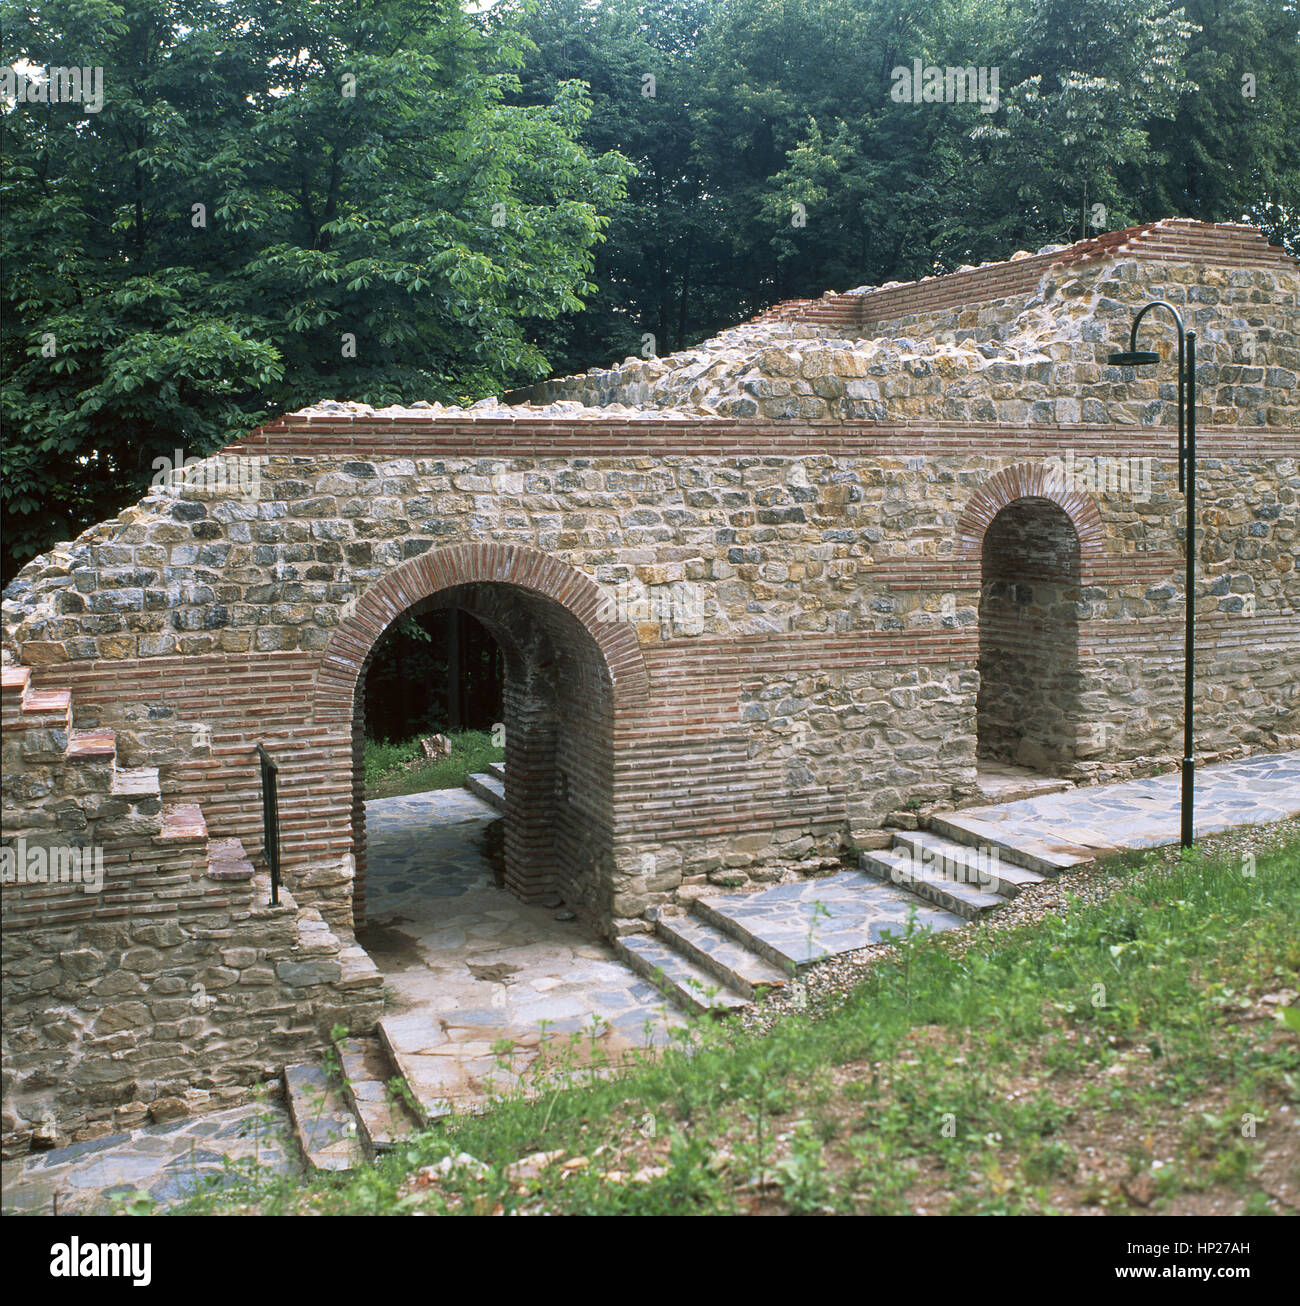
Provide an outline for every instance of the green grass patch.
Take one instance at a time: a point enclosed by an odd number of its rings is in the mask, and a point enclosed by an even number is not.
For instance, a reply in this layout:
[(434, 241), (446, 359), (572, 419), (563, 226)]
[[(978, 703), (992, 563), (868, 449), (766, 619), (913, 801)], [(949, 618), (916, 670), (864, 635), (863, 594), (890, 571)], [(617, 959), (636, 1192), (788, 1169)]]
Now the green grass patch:
[[(1274, 1209), (1265, 1176), (1286, 1129), (1274, 1122), (1281, 1104), (1300, 1102), (1300, 1038), (1278, 1017), (1277, 992), (1294, 991), (1300, 966), (1300, 843), (1293, 842), (1253, 866), (1234, 856), (1208, 862), (1195, 853), (1171, 868), (1129, 859), (1111, 865), (1116, 893), (1097, 904), (1068, 899), (1064, 911), (1018, 930), (980, 934), (963, 950), (941, 937), (912, 932), (838, 1007), (778, 1017), (763, 1034), (723, 1022), (696, 1027), (691, 1048), (670, 1049), (611, 1079), (582, 1082), (562, 1069), (536, 1100), (509, 1099), (484, 1116), (456, 1118), (410, 1139), (394, 1155), (349, 1176), (247, 1182), (235, 1192), (190, 1203), (190, 1211), (236, 1204), (264, 1212), (447, 1213), (531, 1212), (681, 1214), (755, 1211), (1014, 1213), (1123, 1208), (1134, 1176), (1144, 1176), (1152, 1210), (1172, 1209), (1190, 1193), (1226, 1193), (1251, 1210)], [(509, 1167), (538, 1151), (562, 1152), (573, 1168), (551, 1165), (530, 1178)], [(427, 1170), (464, 1153), (479, 1164)]]
[(503, 761), (504, 750), (493, 745), (491, 736), (488, 732), (467, 731), (447, 736), (451, 743), (450, 756), (412, 768), (411, 763), (422, 756), (418, 737), (401, 742), (367, 740), (365, 747), (365, 781), (367, 798), (382, 798), (464, 786), (466, 775), (483, 772), (489, 763)]

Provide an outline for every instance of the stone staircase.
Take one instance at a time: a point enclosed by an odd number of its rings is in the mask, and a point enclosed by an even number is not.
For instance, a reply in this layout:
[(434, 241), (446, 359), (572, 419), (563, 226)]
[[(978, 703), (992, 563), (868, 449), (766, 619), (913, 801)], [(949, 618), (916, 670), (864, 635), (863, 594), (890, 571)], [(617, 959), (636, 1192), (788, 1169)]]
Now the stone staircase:
[[(255, 870), (238, 839), (211, 841), (198, 804), (164, 800), (157, 767), (124, 768), (118, 763), (115, 731), (75, 728), (71, 691), (34, 689), (30, 667), (5, 665), (0, 673), (3, 706), (4, 836), (6, 846), (51, 847), (63, 844), (102, 851), (106, 873), (119, 885), (94, 896), (96, 913), (112, 912), (138, 901), (144, 872), (155, 890), (177, 887), (197, 874), (216, 883), (250, 881)], [(79, 920), (89, 914), (85, 896), (78, 900), (75, 885), (62, 892), (51, 884), (40, 894), (4, 898), (5, 927)]]
[(892, 829), (889, 848), (859, 851), (860, 869), (753, 893), (695, 899), (687, 913), (658, 916), (652, 934), (626, 935), (615, 942), (618, 956), (689, 1013), (729, 1014), (749, 1004), (821, 959), (881, 942), (887, 934), (902, 935), (908, 920), (936, 932), (977, 921), (1014, 899), (1024, 889), (1090, 859), (991, 826), (961, 812), (950, 812), (913, 820), (918, 829)]
[(390, 1151), (422, 1122), (392, 1087), (393, 1079), (401, 1079), (380, 1038), (373, 1036), (347, 1037), (334, 1041), (331, 1067), (313, 1061), (286, 1066), (284, 1073), (286, 1097), (295, 1138), (309, 1170), (346, 1171), (375, 1160)]
[[(904, 934), (910, 922), (934, 932), (962, 927), (1003, 906), (1027, 888), (1080, 862), (1076, 853), (1053, 850), (1004, 827), (993, 829), (978, 810), (937, 814), (895, 813), (895, 828), (872, 833), (873, 840), (890, 846), (859, 851), (860, 868), (754, 892), (694, 899), (688, 910), (660, 912), (650, 933), (624, 935), (614, 942), (616, 956), (688, 1014), (724, 1016), (794, 982), (802, 970), (829, 956), (854, 951)], [(294, 1109), (304, 1156), (318, 1168), (340, 1168), (377, 1154), (414, 1125), (429, 1126), (453, 1111), (484, 1111), (495, 1093), (530, 1088), (512, 1056), (502, 1060), (498, 1037), (515, 1037), (518, 1050), (535, 1051), (537, 1036), (477, 1026), (458, 1032), (469, 1041), (457, 1043), (448, 1022), (420, 1010), (380, 1018), (368, 1071), (349, 1072), (349, 1089), (325, 1091), (320, 1072), (294, 1071), (311, 1088), (314, 1117), (303, 1107)], [(406, 1085), (408, 1106), (395, 1101), (387, 1082), (394, 1077)], [(378, 1129), (366, 1117), (377, 1110), (385, 1113)]]
[(490, 762), (484, 772), (471, 774), (466, 777), (465, 788), (491, 806), (499, 813), (505, 813), (505, 771), (504, 764), (499, 762)]
[(934, 817), (929, 831), (896, 832), (891, 849), (859, 853), (862, 869), (876, 878), (907, 890), (918, 898), (972, 922), (1013, 900), (1025, 886), (1042, 882), (1046, 875), (1005, 860), (1001, 849), (984, 844), (974, 844), (933, 831)]
[(790, 973), (770, 958), (759, 954), (741, 932), (729, 930), (730, 921), (724, 913), (715, 913), (712, 920), (706, 918), (707, 904), (697, 899), (692, 913), (670, 916), (662, 913), (654, 922), (655, 933), (622, 936), (615, 943), (616, 956), (656, 986), (686, 1012), (694, 1014), (725, 1014), (749, 1005), (765, 991), (780, 989), (789, 981)]
[(7, 1071), (5, 1153), (23, 1151), (42, 1119), (54, 1118), (65, 1138), (118, 1121), (121, 1101), (141, 1114), (156, 1104), (194, 1096), (192, 1081), (199, 1076), (218, 1089), (278, 1074), (288, 1060), (320, 1047), (332, 1024), (372, 1025), (382, 1007), (383, 978), (363, 948), (334, 934), (316, 906), (298, 903), (286, 885), (272, 906), (268, 873), (258, 870), (239, 838), (212, 838), (201, 805), (164, 795), (156, 766), (121, 766), (113, 730), (76, 728), (71, 691), (35, 688), (28, 666), (7, 664), (2, 667), (4, 851), (16, 875), (0, 898), (6, 980), (5, 1062)]

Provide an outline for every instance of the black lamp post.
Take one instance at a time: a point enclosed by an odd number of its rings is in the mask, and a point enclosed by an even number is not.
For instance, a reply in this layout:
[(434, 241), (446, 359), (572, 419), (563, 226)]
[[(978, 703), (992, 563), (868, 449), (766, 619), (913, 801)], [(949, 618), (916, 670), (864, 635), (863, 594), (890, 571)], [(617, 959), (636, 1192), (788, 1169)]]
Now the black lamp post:
[(1187, 848), (1193, 845), (1194, 759), (1193, 715), (1194, 664), (1195, 520), (1196, 461), (1195, 444), (1195, 331), (1185, 331), (1181, 315), (1166, 301), (1152, 301), (1139, 310), (1132, 323), (1129, 351), (1109, 354), (1108, 361), (1112, 365), (1137, 367), (1160, 362), (1158, 353), (1136, 351), (1136, 332), (1144, 316), (1153, 308), (1162, 307), (1173, 317), (1178, 333), (1178, 385), (1179, 489), (1185, 493), (1186, 515), (1185, 649), (1184, 672), (1184, 741), (1181, 771), (1181, 846)]

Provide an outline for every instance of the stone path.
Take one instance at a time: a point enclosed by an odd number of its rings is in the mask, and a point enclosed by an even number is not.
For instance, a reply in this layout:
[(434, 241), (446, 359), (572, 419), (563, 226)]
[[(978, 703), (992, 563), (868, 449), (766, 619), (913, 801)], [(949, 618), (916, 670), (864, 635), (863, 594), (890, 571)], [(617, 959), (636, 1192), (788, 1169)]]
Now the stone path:
[(235, 1107), (172, 1123), (146, 1126), (131, 1131), (29, 1155), (3, 1164), (3, 1213), (54, 1213), (56, 1197), (58, 1213), (110, 1214), (115, 1196), (128, 1197), (137, 1192), (148, 1193), (160, 1210), (209, 1187), (224, 1185), (241, 1166), (255, 1161), (264, 1174), (286, 1174), (300, 1168), (286, 1113), (279, 1105), (264, 1103)]
[(696, 906), (701, 917), (732, 935), (741, 934), (754, 950), (783, 966), (804, 967), (811, 962), (880, 943), (886, 934), (904, 935), (910, 913), (914, 915), (915, 926), (937, 932), (965, 924), (962, 917), (919, 901), (905, 890), (890, 886), (858, 870), (803, 882), (779, 886), (757, 893), (703, 901)]
[[(929, 833), (898, 832), (890, 853), (862, 853), (863, 870), (747, 894), (700, 900), (694, 912), (720, 933), (744, 943), (755, 953), (789, 969), (880, 942), (886, 931), (900, 935), (911, 911), (916, 926), (938, 932), (965, 924), (1013, 897), (1023, 885), (1117, 851), (1176, 843), (1179, 837), (1180, 778), (1177, 773), (1141, 780), (1048, 793), (1011, 802), (931, 816)], [(1300, 815), (1300, 750), (1200, 767), (1195, 782), (1195, 830), (1198, 835)], [(928, 849), (940, 854), (937, 860), (923, 855)]]
[(445, 790), (367, 803), (369, 926), (358, 936), (383, 973), (397, 1003), (381, 1020), (380, 1034), (428, 1118), (485, 1104), (491, 1096), (528, 1082), (561, 1059), (614, 1061), (635, 1048), (664, 1044), (685, 1021), (652, 985), (620, 964), (609, 945), (593, 937), (574, 921), (558, 920), (555, 909), (523, 904), (494, 883), (482, 846), (483, 831), (498, 814), (481, 799), (463, 790)]
[[(1181, 779), (1177, 772), (1156, 777), (1044, 795), (1002, 805), (967, 809), (932, 820), (932, 828), (946, 834), (963, 832), (975, 840), (1014, 846), (1039, 857), (1056, 869), (1064, 869), (1119, 850), (1149, 848), (1179, 841)], [(1300, 750), (1198, 767), (1194, 790), (1194, 830), (1198, 836), (1245, 825), (1275, 822), (1300, 813)]]

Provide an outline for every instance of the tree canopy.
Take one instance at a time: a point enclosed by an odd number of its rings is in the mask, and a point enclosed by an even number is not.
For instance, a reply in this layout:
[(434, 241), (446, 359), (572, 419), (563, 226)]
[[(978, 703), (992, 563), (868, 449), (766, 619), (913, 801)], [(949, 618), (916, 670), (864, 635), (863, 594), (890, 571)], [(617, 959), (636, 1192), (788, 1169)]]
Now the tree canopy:
[(580, 83), (558, 84), (544, 102), (519, 103), (517, 75), (524, 43), (510, 31), (490, 37), (451, 0), (184, 0), (79, 0), (7, 11), (4, 60), (12, 66), (104, 68), (104, 104), (96, 113), (80, 102), (21, 102), (3, 114), (4, 255), (2, 362), (4, 546), (8, 564), (114, 510), (149, 483), (154, 457), (209, 453), (261, 419), (329, 396), (385, 403), (401, 399), (476, 399), (548, 369), (536, 324), (579, 309), (591, 288), (592, 252), (624, 187), (628, 166), (618, 155), (595, 156), (580, 140), (591, 102)]

